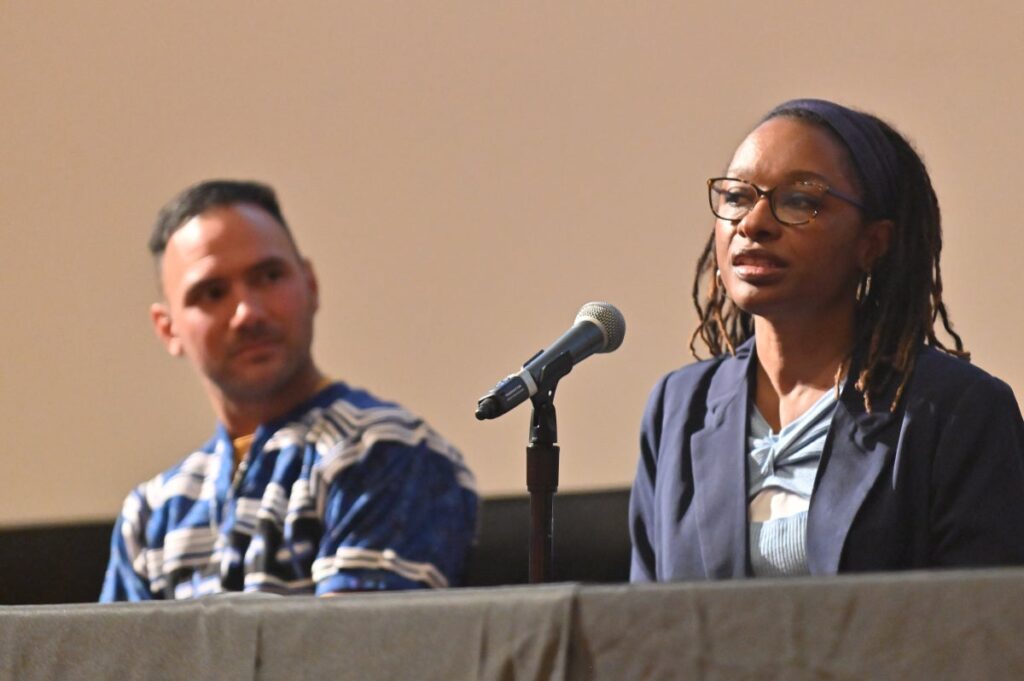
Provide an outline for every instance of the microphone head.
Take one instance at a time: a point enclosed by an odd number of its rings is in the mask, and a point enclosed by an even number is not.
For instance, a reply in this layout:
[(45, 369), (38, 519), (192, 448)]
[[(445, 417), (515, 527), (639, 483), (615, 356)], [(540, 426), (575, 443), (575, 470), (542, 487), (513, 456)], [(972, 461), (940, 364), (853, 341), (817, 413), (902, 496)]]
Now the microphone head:
[(597, 349), (596, 353), (609, 353), (619, 348), (623, 341), (625, 333), (625, 321), (623, 316), (617, 308), (607, 302), (590, 302), (582, 306), (576, 316), (574, 324), (583, 321), (588, 321), (596, 325), (602, 332), (605, 341), (601, 348)]

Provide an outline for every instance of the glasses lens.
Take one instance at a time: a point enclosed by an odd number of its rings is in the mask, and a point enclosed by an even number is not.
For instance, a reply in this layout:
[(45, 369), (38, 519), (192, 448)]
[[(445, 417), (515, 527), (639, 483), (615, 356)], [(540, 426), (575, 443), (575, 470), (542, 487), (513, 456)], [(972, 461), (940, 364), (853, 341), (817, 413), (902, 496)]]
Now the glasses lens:
[(797, 183), (790, 185), (780, 186), (773, 191), (772, 196), (773, 210), (779, 221), (788, 224), (803, 224), (813, 219), (821, 209), (825, 194), (826, 188), (811, 183)]
[(724, 220), (734, 220), (741, 219), (751, 209), (758, 199), (758, 195), (754, 187), (745, 182), (728, 179), (716, 179), (709, 186), (709, 197), (713, 213), (718, 217)]

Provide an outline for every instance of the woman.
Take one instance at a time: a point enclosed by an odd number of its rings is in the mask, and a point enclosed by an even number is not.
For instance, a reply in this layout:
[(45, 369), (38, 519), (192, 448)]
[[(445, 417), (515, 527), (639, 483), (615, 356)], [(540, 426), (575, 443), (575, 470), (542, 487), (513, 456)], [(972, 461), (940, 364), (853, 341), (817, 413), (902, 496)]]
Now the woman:
[[(701, 340), (715, 357), (667, 374), (654, 388), (643, 418), (640, 459), (630, 507), (633, 581), (733, 578), (1024, 563), (1024, 422), (1009, 386), (972, 365), (943, 303), (940, 272), (941, 228), (937, 201), (922, 160), (901, 135), (876, 117), (821, 100), (793, 100), (773, 109), (740, 145), (723, 177), (709, 180), (709, 198), (717, 223), (697, 266), (693, 295), (701, 319), (690, 346)], [(949, 348), (935, 334), (937, 319), (953, 343)]]

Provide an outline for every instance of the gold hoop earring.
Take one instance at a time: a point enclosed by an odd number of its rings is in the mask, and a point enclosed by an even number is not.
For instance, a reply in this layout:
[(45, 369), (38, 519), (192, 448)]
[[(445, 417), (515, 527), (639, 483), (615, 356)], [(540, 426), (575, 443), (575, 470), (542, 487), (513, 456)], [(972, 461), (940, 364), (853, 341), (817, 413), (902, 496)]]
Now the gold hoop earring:
[(860, 302), (866, 299), (870, 294), (872, 283), (872, 273), (869, 271), (863, 275), (858, 290), (857, 301)]

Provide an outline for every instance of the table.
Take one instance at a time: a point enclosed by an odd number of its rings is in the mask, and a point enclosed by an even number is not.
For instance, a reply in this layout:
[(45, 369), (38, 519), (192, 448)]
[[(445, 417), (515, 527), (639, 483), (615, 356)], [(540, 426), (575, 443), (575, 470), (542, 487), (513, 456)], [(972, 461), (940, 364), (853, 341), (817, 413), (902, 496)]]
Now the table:
[(123, 679), (274, 681), (316, 679), (543, 679), (578, 681), (637, 679), (975, 679), (1024, 678), (1024, 569), (883, 574), (847, 577), (649, 585), (595, 585), (567, 584), (348, 595), (329, 598), (228, 595), (187, 602), (97, 605), (0, 607), (0, 679), (26, 681)]

